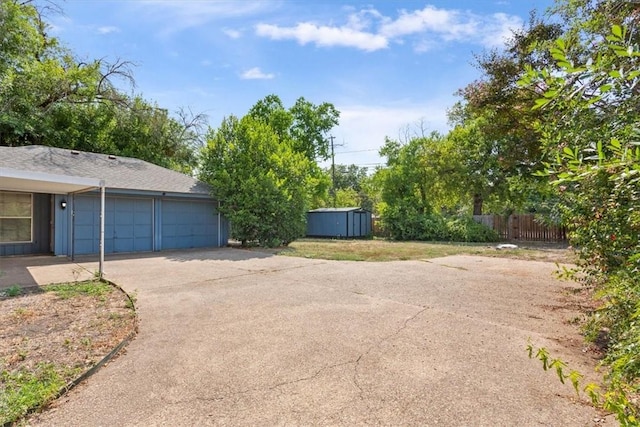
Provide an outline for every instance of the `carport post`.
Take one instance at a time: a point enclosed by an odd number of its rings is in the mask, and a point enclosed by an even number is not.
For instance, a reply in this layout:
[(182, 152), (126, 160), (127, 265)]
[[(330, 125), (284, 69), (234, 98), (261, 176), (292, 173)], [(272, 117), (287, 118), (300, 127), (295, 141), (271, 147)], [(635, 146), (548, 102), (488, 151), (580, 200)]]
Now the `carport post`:
[(100, 182), (101, 203), (100, 210), (100, 227), (99, 250), (99, 278), (102, 279), (103, 277), (104, 253), (105, 247), (104, 249), (105, 221), (105, 184), (102, 179)]
[(218, 247), (222, 247), (221, 224), (220, 204), (220, 202), (218, 199), (217, 216), (217, 226), (218, 242)]

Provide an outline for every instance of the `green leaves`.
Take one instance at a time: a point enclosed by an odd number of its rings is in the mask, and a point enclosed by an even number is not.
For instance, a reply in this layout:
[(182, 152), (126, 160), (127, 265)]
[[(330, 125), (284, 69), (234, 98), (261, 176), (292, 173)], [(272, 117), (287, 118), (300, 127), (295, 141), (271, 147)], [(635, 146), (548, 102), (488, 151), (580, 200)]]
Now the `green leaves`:
[[(213, 196), (222, 201), (220, 210), (231, 222), (232, 237), (242, 241), (243, 245), (256, 244), (269, 247), (287, 244), (306, 233), (306, 213), (310, 200), (314, 197), (318, 187), (324, 188), (323, 174), (313, 160), (308, 157), (310, 151), (295, 137), (305, 132), (292, 131), (297, 119), (295, 114), (284, 109), (278, 96), (270, 95), (256, 103), (245, 117), (239, 119), (233, 116), (225, 118), (218, 129), (210, 131), (206, 147), (203, 151), (200, 178), (212, 186)], [(312, 132), (317, 138), (322, 127), (322, 112), (313, 118), (314, 106), (301, 100), (299, 106), (304, 105), (306, 118), (317, 125)]]
[[(523, 83), (547, 87), (546, 92), (536, 103), (536, 107), (544, 106), (549, 115), (539, 124), (546, 150), (555, 155), (555, 161), (546, 165), (547, 174), (554, 177), (560, 202), (559, 209), (570, 230), (572, 244), (577, 248), (579, 271), (570, 276), (595, 288), (599, 307), (591, 318), (587, 330), (593, 338), (599, 336), (606, 330), (609, 343), (605, 361), (609, 367), (607, 387), (605, 393), (592, 386), (585, 388), (593, 402), (615, 413), (622, 425), (636, 425), (637, 404), (630, 401), (628, 393), (637, 393), (637, 380), (640, 376), (640, 363), (637, 358), (640, 329), (637, 325), (640, 302), (640, 282), (636, 255), (640, 252), (640, 221), (635, 213), (640, 211), (640, 189), (638, 177), (640, 170), (640, 155), (637, 124), (640, 120), (640, 101), (637, 95), (640, 53), (628, 34), (634, 34), (621, 26), (613, 25), (605, 43), (594, 44), (582, 66), (568, 66), (567, 52), (574, 47), (565, 41), (557, 42), (552, 54), (563, 74), (543, 73), (531, 69)], [(536, 356), (542, 361), (544, 369), (555, 369), (560, 380), (570, 379), (577, 391), (579, 376), (564, 373), (565, 365), (550, 359), (546, 351), (538, 351)]]

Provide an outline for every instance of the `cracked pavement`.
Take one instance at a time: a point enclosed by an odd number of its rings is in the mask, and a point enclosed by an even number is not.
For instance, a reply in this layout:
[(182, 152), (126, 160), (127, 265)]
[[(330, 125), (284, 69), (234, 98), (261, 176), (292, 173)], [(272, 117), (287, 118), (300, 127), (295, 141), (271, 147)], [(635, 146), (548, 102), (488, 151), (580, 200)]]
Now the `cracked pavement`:
[[(33, 425), (62, 426), (313, 425), (422, 425), (488, 426), (505, 425), (582, 426), (614, 424), (597, 413), (584, 398), (577, 398), (570, 385), (561, 385), (553, 373), (543, 371), (539, 362), (529, 360), (525, 349), (529, 338), (593, 380), (595, 361), (583, 350), (578, 330), (568, 322), (579, 314), (565, 303), (571, 284), (553, 279), (554, 264), (481, 257), (459, 256), (428, 260), (381, 263), (345, 262), (282, 257), (234, 249), (108, 257), (105, 266), (106, 277), (137, 296), (140, 333), (121, 355), (29, 423)], [(40, 258), (14, 258), (38, 284), (72, 279), (78, 264)], [(88, 272), (96, 270), (96, 263), (89, 258), (78, 263)]]

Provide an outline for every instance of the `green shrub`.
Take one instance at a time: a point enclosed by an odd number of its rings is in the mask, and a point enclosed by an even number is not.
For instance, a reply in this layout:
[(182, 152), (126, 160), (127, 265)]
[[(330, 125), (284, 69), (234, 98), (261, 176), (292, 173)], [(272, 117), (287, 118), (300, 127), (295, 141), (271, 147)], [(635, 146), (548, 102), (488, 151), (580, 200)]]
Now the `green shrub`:
[(496, 231), (482, 224), (476, 222), (470, 217), (459, 217), (455, 218), (449, 218), (446, 223), (447, 228), (449, 235), (449, 240), (459, 242), (494, 242), (499, 241), (500, 237)]
[(494, 242), (499, 240), (499, 235), (493, 230), (481, 224), (477, 223), (470, 217), (445, 217), (438, 214), (428, 213), (422, 214), (411, 209), (387, 208), (382, 216), (385, 229), (389, 234), (391, 238), (398, 240), (438, 241), (473, 242)]

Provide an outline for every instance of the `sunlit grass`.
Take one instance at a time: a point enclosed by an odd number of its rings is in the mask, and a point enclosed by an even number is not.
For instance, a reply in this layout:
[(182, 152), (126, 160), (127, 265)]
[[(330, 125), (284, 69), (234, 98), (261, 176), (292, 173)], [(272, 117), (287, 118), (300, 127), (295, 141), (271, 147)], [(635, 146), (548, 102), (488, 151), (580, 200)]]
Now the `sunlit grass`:
[(288, 247), (278, 251), (279, 255), (320, 259), (355, 261), (383, 261), (416, 260), (434, 258), (455, 255), (474, 255), (513, 258), (529, 260), (540, 260), (564, 263), (572, 262), (572, 255), (570, 251), (565, 249), (540, 247), (540, 245), (522, 245), (517, 249), (496, 249), (497, 244), (485, 244), (434, 242), (400, 242), (380, 239), (362, 240), (308, 239), (302, 239), (291, 243)]
[(51, 363), (41, 363), (31, 370), (25, 369), (11, 372), (7, 370), (0, 372), (0, 425), (11, 423), (26, 415), (32, 409), (41, 407), (55, 398), (70, 378), (78, 374), (78, 369), (61, 373), (60, 368)]

